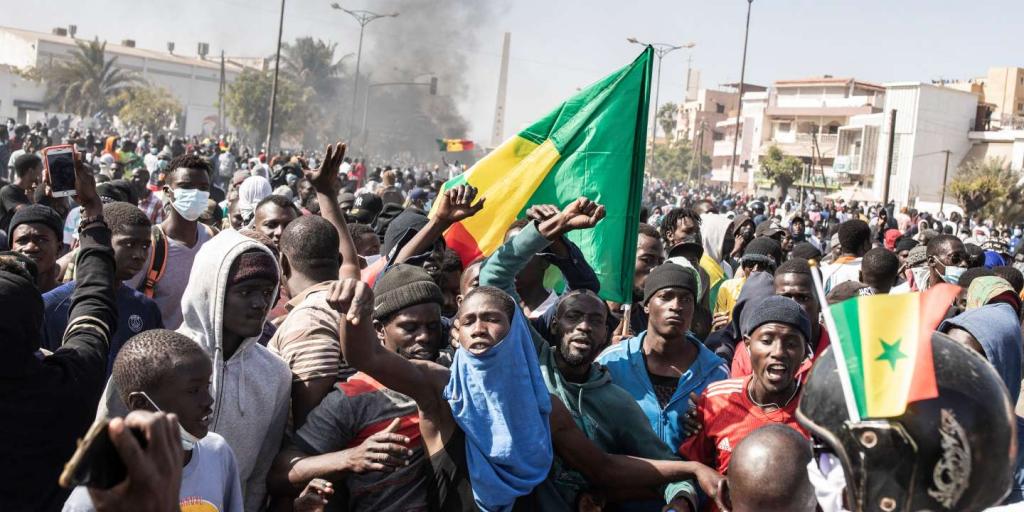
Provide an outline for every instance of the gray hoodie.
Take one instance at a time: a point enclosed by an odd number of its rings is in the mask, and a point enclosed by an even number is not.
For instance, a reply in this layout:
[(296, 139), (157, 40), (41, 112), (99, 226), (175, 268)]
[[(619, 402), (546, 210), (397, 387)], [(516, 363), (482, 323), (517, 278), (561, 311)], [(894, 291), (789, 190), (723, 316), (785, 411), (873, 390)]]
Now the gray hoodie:
[(177, 331), (202, 345), (214, 361), (211, 391), (215, 401), (210, 430), (224, 436), (236, 456), (246, 511), (259, 511), (266, 495), (266, 479), (271, 464), (280, 447), (287, 420), (290, 396), (291, 374), (286, 363), (257, 342), (258, 337), (247, 338), (227, 362), (223, 357), (223, 313), (228, 275), (232, 262), (244, 252), (255, 249), (272, 254), (264, 245), (233, 230), (226, 230), (205, 243), (195, 257), (189, 282), (182, 297), (183, 322)]

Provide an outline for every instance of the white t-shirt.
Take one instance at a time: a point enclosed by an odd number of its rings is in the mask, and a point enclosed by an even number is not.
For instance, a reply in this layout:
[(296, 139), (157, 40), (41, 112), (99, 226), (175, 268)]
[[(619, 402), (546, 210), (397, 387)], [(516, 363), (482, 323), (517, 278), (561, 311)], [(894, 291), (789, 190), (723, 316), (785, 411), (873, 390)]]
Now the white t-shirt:
[[(196, 244), (191, 248), (178, 241), (165, 237), (167, 244), (167, 255), (164, 273), (155, 286), (153, 299), (157, 304), (161, 312), (164, 328), (172, 330), (177, 329), (182, 322), (181, 300), (185, 289), (191, 276), (192, 265), (195, 257), (201, 247), (210, 237), (205, 226), (197, 223), (198, 234)], [(137, 290), (152, 263), (151, 255), (140, 272), (130, 280), (126, 281), (126, 285)]]
[[(191, 460), (183, 468), (179, 497), (181, 509), (208, 512), (242, 512), (243, 506), (238, 470), (233, 452), (222, 436), (211, 432), (193, 447)], [(95, 509), (86, 487), (80, 486), (74, 489), (63, 507), (63, 512), (93, 512)]]

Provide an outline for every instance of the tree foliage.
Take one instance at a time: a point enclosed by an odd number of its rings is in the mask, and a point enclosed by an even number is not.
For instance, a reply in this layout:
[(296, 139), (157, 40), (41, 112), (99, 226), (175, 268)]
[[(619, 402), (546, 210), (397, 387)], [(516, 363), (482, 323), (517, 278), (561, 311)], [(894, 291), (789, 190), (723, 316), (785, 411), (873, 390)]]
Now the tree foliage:
[[(227, 88), (225, 95), (225, 111), (231, 123), (242, 131), (252, 140), (259, 142), (265, 141), (273, 80), (273, 70), (261, 71), (246, 69)], [(307, 122), (307, 115), (311, 108), (311, 90), (295, 84), (287, 73), (279, 74), (275, 114), (275, 140), (279, 140), (282, 135), (300, 135)]]
[(169, 91), (161, 87), (130, 87), (121, 90), (110, 102), (110, 106), (115, 110), (121, 121), (130, 127), (138, 127), (145, 131), (155, 132), (163, 130), (170, 126), (182, 113), (182, 105)]
[[(697, 167), (696, 154), (687, 140), (675, 140), (662, 144), (655, 145), (652, 157), (653, 168), (649, 169), (660, 178), (681, 182), (685, 182), (694, 179), (693, 173)], [(707, 168), (710, 164), (710, 157), (703, 156), (703, 167)]]
[(671, 139), (674, 132), (677, 126), (677, 122), (678, 106), (672, 102), (667, 102), (659, 107), (657, 113), (657, 122), (662, 130), (663, 136), (667, 139)]
[(299, 37), (292, 43), (282, 44), (282, 73), (287, 75), (295, 85), (302, 89), (304, 96), (314, 100), (318, 108), (306, 110), (308, 121), (302, 131), (304, 147), (318, 146), (331, 141), (340, 133), (341, 105), (348, 102), (342, 101), (344, 86), (342, 75), (345, 70), (344, 61), (351, 53), (340, 59), (335, 58), (336, 45), (310, 37)]
[(116, 67), (117, 57), (106, 59), (105, 54), (106, 41), (102, 43), (97, 39), (88, 42), (76, 41), (76, 47), (70, 52), (70, 60), (61, 60), (46, 69), (44, 73), (47, 84), (46, 102), (61, 111), (86, 117), (102, 112), (107, 112), (108, 100), (123, 88), (139, 84), (140, 80), (135, 74), (120, 68)]
[(773, 185), (779, 188), (783, 198), (788, 194), (789, 188), (796, 180), (800, 178), (803, 171), (803, 163), (800, 159), (790, 155), (786, 155), (781, 149), (774, 145), (769, 147), (764, 157), (760, 160), (762, 176), (773, 183)]
[(990, 158), (983, 160), (971, 160), (962, 164), (950, 184), (949, 189), (967, 215), (979, 215), (984, 218), (993, 220), (998, 224), (1008, 225), (1017, 223), (1024, 219), (1024, 187), (1018, 174), (1010, 169), (1004, 158)]

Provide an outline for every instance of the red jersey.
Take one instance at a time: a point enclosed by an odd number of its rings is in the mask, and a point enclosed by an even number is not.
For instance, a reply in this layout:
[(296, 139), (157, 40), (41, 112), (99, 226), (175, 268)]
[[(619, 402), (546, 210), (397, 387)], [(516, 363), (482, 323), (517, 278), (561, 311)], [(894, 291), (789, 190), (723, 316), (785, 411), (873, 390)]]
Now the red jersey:
[(809, 434), (798, 424), (795, 415), (799, 400), (800, 391), (784, 408), (766, 412), (751, 401), (747, 391), (751, 376), (740, 379), (732, 379), (715, 382), (708, 386), (696, 402), (697, 417), (703, 426), (700, 432), (687, 439), (679, 449), (679, 454), (686, 459), (699, 462), (714, 468), (722, 474), (726, 473), (733, 449), (750, 433), (762, 426), (773, 423), (779, 423), (792, 427), (809, 439)]
[[(749, 351), (741, 340), (737, 344), (734, 356), (732, 361), (730, 374), (732, 378), (741, 378), (752, 374), (752, 369)], [(809, 371), (818, 357), (830, 344), (830, 339), (824, 326), (821, 326), (819, 339), (813, 353), (810, 358), (804, 360), (797, 372), (797, 378), (802, 381), (807, 372)]]

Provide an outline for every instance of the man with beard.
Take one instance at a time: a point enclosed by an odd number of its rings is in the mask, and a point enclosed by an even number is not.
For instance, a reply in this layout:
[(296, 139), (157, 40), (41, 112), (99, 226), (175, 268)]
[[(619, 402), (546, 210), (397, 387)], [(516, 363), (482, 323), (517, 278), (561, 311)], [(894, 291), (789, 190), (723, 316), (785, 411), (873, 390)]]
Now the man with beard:
[[(427, 497), (424, 465), (426, 461), (421, 443), (416, 404), (411, 398), (387, 388), (364, 373), (357, 373), (345, 381), (338, 381), (333, 389), (309, 415), (276, 459), (269, 478), (274, 493), (292, 500), (313, 478), (323, 478), (334, 482), (336, 488), (344, 491), (328, 503), (327, 510), (375, 511), (426, 510)], [(410, 265), (398, 265), (384, 274), (375, 284), (373, 325), (383, 346), (409, 360), (435, 360), (442, 337), (440, 324), (442, 292), (424, 269)]]
[[(654, 434), (643, 412), (627, 392), (613, 383), (609, 371), (593, 361), (608, 342), (607, 306), (594, 292), (587, 290), (573, 290), (560, 297), (554, 308), (554, 314), (549, 325), (548, 340), (535, 336), (534, 341), (545, 384), (552, 395), (559, 397), (569, 410), (577, 426), (596, 444), (607, 452), (662, 460), (673, 459), (672, 451)], [(530, 223), (498, 249), (484, 264), (480, 273), (480, 285), (499, 287), (516, 299), (515, 277), (533, 259), (536, 253), (543, 251), (554, 241), (541, 235), (534, 224)], [(566, 467), (556, 459), (552, 473), (558, 492), (567, 505), (575, 504), (582, 493), (588, 490), (589, 484), (583, 475)], [(681, 482), (669, 485), (665, 495), (672, 498), (689, 484)]]

